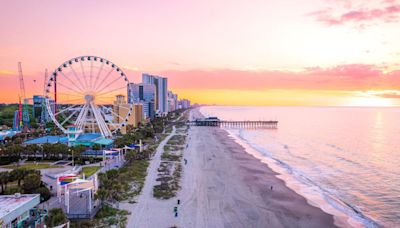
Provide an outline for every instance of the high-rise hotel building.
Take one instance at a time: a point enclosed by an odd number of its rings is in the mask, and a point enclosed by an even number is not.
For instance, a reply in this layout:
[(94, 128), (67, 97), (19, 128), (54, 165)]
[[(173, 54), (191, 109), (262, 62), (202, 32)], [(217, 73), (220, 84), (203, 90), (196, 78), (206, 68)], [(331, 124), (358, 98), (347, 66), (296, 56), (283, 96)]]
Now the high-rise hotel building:
[(160, 114), (164, 114), (168, 112), (168, 85), (167, 78), (162, 77), (154, 75), (143, 73), (142, 76), (142, 82), (145, 84), (150, 84), (155, 85), (155, 91), (156, 89), (155, 98), (155, 103), (156, 111)]
[[(117, 95), (115, 100), (113, 104), (113, 122), (116, 123), (123, 123), (125, 118), (128, 114), (130, 108), (130, 104), (128, 104), (125, 100), (125, 96), (121, 95)], [(126, 125), (121, 128), (121, 133), (126, 135), (127, 131), (127, 126), (130, 127), (137, 127), (139, 124), (143, 119), (143, 105), (139, 103), (134, 103), (132, 106), (132, 111), (130, 116), (128, 116), (128, 120), (126, 124)]]
[(128, 102), (131, 103), (141, 103), (143, 106), (143, 114), (145, 118), (148, 118), (153, 119), (155, 114), (155, 103), (156, 91), (156, 87), (154, 84), (150, 84), (140, 83), (141, 84), (130, 83), (128, 87), (128, 92), (127, 90), (128, 98)]

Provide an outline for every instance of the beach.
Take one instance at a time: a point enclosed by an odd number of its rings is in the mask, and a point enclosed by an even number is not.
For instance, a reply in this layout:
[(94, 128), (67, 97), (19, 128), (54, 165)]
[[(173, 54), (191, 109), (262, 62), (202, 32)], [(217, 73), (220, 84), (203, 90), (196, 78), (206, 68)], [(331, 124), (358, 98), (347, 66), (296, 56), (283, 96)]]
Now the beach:
[[(320, 209), (307, 203), (306, 199), (287, 187), (284, 182), (276, 177), (277, 173), (273, 172), (267, 165), (246, 152), (243, 147), (238, 144), (222, 129), (214, 127), (190, 127), (187, 143), (188, 145), (183, 155), (187, 162), (183, 167), (183, 176), (181, 182), (181, 188), (176, 197), (168, 200), (159, 200), (152, 197), (150, 189), (155, 177), (154, 173), (158, 164), (150, 164), (148, 177), (143, 191), (136, 204), (122, 206), (132, 212), (128, 220), (128, 227), (256, 227), (335, 227), (333, 216), (326, 213)], [(190, 118), (196, 118), (202, 116), (197, 108), (191, 111)], [(173, 212), (175, 206), (179, 207), (177, 218)], [(154, 158), (158, 162), (157, 157), (157, 153)], [(176, 204), (179, 198), (180, 204)]]

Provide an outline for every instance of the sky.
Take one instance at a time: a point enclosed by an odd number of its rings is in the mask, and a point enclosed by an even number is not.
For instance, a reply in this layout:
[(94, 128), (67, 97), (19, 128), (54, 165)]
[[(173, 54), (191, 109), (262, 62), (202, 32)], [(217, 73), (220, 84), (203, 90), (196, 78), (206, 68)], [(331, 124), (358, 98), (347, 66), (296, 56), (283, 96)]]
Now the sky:
[(198, 1), (184, 0), (108, 1), (80, 0), (60, 1), (49, 0), (33, 1), (12, 1), (0, 0), (0, 102), (18, 102), (19, 88), (17, 63), (21, 60), (25, 80), (26, 96), (43, 93), (44, 69), (52, 71), (68, 59), (83, 55), (92, 55), (104, 57), (114, 62), (124, 70), (131, 82), (140, 82), (142, 71), (168, 77), (169, 88), (181, 98), (187, 98), (196, 103), (230, 105), (300, 105), (325, 106), (400, 106), (400, 0), (283, 0), (279, 1), (265, 0), (206, 0)]

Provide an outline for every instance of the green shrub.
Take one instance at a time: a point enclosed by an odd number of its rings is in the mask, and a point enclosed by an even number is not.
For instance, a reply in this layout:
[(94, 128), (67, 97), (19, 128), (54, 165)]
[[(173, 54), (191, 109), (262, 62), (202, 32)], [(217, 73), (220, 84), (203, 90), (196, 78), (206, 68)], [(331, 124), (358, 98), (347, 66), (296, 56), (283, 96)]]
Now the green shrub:
[(68, 221), (66, 216), (61, 208), (54, 208), (50, 210), (48, 215), (45, 219), (45, 224), (49, 227), (54, 227), (65, 223)]
[(23, 191), (21, 187), (15, 186), (8, 186), (4, 191), (4, 195), (12, 195), (16, 193), (22, 193)]
[(50, 200), (51, 194), (48, 188), (44, 187), (40, 187), (33, 192), (39, 194), (40, 194), (41, 202), (44, 202), (48, 200), (49, 198)]

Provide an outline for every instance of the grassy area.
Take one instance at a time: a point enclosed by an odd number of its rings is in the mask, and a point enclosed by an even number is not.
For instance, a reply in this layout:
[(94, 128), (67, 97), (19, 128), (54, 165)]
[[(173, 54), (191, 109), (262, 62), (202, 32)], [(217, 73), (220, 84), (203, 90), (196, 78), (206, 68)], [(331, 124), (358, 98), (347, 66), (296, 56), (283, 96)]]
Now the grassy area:
[(53, 165), (46, 163), (40, 163), (36, 164), (32, 163), (28, 163), (19, 166), (13, 165), (1, 166), (1, 168), (15, 169), (20, 168), (31, 169), (35, 170), (42, 169), (59, 168), (63, 168), (63, 166)]
[(125, 210), (121, 210), (113, 208), (107, 205), (104, 205), (98, 212), (95, 217), (98, 220), (100, 220), (100, 227), (102, 224), (107, 226), (104, 227), (116, 226), (119, 227), (126, 227), (127, 220), (127, 216), (131, 213)]
[(132, 179), (130, 180), (134, 182), (136, 187), (133, 191), (129, 192), (127, 196), (129, 197), (133, 197), (139, 194), (140, 194), (141, 191), (143, 187), (147, 174), (147, 170), (149, 163), (149, 161), (145, 160), (136, 160), (133, 165), (129, 166), (128, 170), (128, 174), (130, 175)]
[(183, 145), (185, 143), (186, 139), (186, 135), (176, 135), (172, 136), (168, 142), (167, 143), (167, 144), (172, 145)]
[(96, 172), (102, 167), (98, 166), (86, 166), (88, 167), (83, 167), (82, 170), (82, 174), (84, 173), (86, 178), (90, 177), (92, 175)]
[[(176, 196), (177, 192), (180, 188), (180, 186), (179, 182), (181, 177), (182, 167), (181, 163), (176, 163), (172, 176), (168, 175), (164, 175), (156, 179), (161, 183), (159, 184), (154, 186), (153, 189), (153, 195), (155, 198), (162, 199), (169, 199)], [(166, 170), (166, 173), (170, 172), (169, 171)]]
[(166, 152), (173, 151), (177, 151), (182, 150), (186, 147), (178, 145), (172, 145), (168, 144), (164, 146), (164, 151), (168, 151)]
[(180, 161), (180, 160), (182, 156), (180, 155), (173, 154), (166, 152), (164, 152), (161, 156), (161, 158), (164, 162), (164, 160), (167, 161)]

